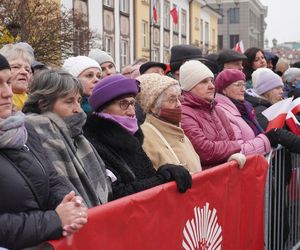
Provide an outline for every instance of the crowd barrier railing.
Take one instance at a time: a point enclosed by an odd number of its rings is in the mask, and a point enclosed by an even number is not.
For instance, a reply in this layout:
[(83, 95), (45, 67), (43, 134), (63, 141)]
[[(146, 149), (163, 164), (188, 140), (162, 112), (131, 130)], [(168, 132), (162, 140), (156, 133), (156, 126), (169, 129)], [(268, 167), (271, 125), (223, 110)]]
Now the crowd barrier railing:
[(300, 241), (300, 184), (300, 155), (288, 153), (290, 152), (281, 146), (279, 146), (271, 152), (268, 158), (269, 165), (265, 194), (265, 250), (287, 250), (294, 249), (295, 245)]
[(244, 169), (239, 169), (236, 162), (227, 163), (193, 175), (193, 187), (183, 194), (178, 192), (175, 182), (167, 183), (142, 192), (119, 199), (89, 210), (89, 222), (77, 233), (72, 236), (49, 242), (57, 250), (79, 249), (132, 250), (164, 250), (175, 249), (193, 250), (197, 249), (248, 250), (264, 250), (264, 195), (268, 164), (264, 157), (257, 155), (247, 157)]

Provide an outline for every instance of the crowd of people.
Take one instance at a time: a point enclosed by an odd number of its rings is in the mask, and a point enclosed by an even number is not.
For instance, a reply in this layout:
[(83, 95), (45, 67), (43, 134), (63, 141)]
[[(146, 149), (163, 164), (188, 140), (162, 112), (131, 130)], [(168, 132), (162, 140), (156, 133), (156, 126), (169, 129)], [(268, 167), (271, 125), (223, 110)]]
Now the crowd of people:
[(272, 129), (266, 133), (268, 121), (261, 112), (289, 95), (297, 99), (300, 93), (300, 68), (288, 65), (275, 55), (258, 48), (250, 48), (243, 54), (233, 50), (222, 50), (217, 54), (203, 55), (201, 48), (191, 45), (177, 45), (172, 47), (170, 60), (168, 64), (140, 59), (118, 72), (113, 58), (105, 51), (93, 48), (87, 56), (82, 55), (65, 59), (61, 68), (53, 69), (35, 60), (33, 48), (27, 42), (4, 45), (0, 50), (0, 172), (3, 178), (0, 184), (2, 194), (0, 200), (0, 224), (5, 226), (0, 227), (0, 248), (17, 249), (35, 246), (45, 241), (71, 235), (81, 229), (88, 221), (87, 209), (174, 180), (179, 193), (183, 193), (192, 187), (192, 175), (234, 159), (242, 169), (248, 155), (256, 154), (267, 155), (273, 147), (282, 144), (291, 152), (300, 153), (300, 137), (285, 127)]

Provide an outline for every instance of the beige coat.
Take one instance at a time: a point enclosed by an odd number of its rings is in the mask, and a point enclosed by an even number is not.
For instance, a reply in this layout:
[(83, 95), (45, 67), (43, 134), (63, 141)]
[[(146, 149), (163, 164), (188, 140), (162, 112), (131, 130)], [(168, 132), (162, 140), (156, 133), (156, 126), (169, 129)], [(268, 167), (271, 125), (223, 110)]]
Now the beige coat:
[[(151, 160), (153, 164), (156, 169), (164, 164), (178, 164), (182, 165), (189, 170), (190, 173), (193, 173), (201, 171), (201, 165), (199, 157), (195, 151), (189, 139), (185, 135), (182, 129), (179, 127), (167, 122), (165, 122), (153, 116), (154, 115), (147, 114), (145, 122), (141, 127), (143, 131), (144, 135), (143, 149)], [(153, 125), (163, 136), (173, 150), (177, 157), (180, 162), (178, 162), (176, 158), (171, 151), (157, 133), (151, 127), (146, 124), (147, 122)]]

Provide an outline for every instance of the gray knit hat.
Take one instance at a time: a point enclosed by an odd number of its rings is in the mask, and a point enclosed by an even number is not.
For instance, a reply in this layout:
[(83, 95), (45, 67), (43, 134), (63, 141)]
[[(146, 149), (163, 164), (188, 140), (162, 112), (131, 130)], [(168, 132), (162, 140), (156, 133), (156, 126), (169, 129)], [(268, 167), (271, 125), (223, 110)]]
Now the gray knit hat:
[(109, 62), (110, 62), (115, 65), (115, 63), (112, 57), (106, 52), (102, 50), (98, 49), (93, 49), (89, 52), (88, 57), (89, 57), (93, 59), (98, 62), (100, 66), (104, 63)]

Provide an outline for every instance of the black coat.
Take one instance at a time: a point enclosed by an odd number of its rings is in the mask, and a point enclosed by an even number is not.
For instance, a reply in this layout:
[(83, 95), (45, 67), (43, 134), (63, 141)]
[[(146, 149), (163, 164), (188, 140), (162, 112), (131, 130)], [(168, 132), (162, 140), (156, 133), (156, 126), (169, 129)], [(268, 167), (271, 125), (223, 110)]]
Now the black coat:
[(126, 130), (117, 123), (108, 119), (101, 118), (90, 114), (84, 127), (84, 134), (89, 141), (91, 142), (105, 163), (106, 167), (113, 172), (117, 179), (112, 185), (113, 193), (113, 199), (115, 199), (147, 189), (161, 184), (166, 182), (156, 171), (153, 166), (151, 161), (142, 148), (143, 138), (143, 134), (140, 128), (134, 135), (129, 134)]
[(54, 210), (66, 194), (71, 190), (62, 178), (57, 176), (56, 172), (51, 164), (46, 158), (38, 137), (31, 128), (28, 128), (28, 140), (25, 147), (18, 149), (0, 149), (0, 224), (0, 247), (12, 249), (19, 249), (36, 245), (44, 241), (61, 237), (62, 229), (61, 222), (57, 214)]

